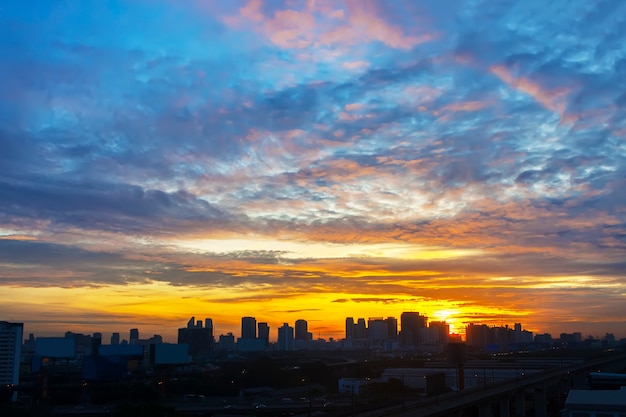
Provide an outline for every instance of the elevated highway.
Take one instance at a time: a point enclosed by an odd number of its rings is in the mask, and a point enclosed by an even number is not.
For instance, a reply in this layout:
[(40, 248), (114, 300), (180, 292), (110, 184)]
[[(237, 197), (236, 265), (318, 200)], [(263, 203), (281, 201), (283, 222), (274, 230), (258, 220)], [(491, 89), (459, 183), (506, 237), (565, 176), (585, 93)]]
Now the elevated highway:
[(610, 356), (561, 368), (550, 369), (498, 384), (477, 389), (471, 389), (456, 393), (451, 393), (421, 401), (411, 402), (388, 408), (357, 413), (357, 417), (432, 417), (477, 415), (481, 417), (499, 417), (526, 416), (528, 411), (532, 409), (532, 415), (536, 417), (547, 417), (547, 393), (550, 389), (560, 393), (566, 393), (574, 380), (583, 381), (589, 372), (601, 370), (605, 372), (612, 372), (626, 368), (626, 353), (617, 353)]

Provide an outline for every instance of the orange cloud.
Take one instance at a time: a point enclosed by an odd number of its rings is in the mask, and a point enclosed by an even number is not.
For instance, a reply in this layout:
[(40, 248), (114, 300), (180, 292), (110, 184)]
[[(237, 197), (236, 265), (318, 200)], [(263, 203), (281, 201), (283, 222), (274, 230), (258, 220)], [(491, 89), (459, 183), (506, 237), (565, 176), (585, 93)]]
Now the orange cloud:
[(39, 240), (37, 237), (28, 235), (21, 235), (15, 234), (17, 235), (0, 235), (0, 240), (9, 240), (28, 241), (35, 241)]

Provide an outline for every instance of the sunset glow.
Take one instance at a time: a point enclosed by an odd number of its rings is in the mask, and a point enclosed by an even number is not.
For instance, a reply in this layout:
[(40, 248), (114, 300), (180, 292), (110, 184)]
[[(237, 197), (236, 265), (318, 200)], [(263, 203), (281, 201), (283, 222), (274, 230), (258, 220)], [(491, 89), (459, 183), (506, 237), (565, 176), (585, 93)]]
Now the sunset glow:
[(519, 323), (534, 332), (626, 335), (626, 42), (622, 16), (626, 15), (626, 2), (528, 1), (505, 4), (449, 0), (439, 1), (329, 0), (64, 1), (5, 2), (0, 11), (0, 320), (25, 322), (25, 333), (59, 335), (66, 331), (127, 333), (131, 327), (176, 342), (176, 332), (191, 316), (212, 318), (217, 333), (240, 333), (240, 317), (253, 316), (270, 324), (273, 340), (278, 326), (305, 318), (314, 337), (343, 339), (345, 317), (397, 317), (409, 310), (449, 324), (452, 332), (463, 333), (468, 322), (495, 325)]

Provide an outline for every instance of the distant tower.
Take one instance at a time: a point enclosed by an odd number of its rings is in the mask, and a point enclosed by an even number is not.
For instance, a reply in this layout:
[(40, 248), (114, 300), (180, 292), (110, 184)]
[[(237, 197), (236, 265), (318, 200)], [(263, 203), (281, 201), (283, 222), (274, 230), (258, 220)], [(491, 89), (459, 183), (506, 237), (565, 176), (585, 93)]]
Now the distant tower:
[(256, 319), (253, 317), (242, 317), (241, 324), (241, 338), (250, 338), (252, 339), (256, 338)]
[(130, 331), (129, 344), (133, 345), (138, 343), (139, 337), (139, 332), (137, 328), (132, 328), (134, 329), (130, 329)]
[[(0, 320), (0, 385), (5, 386), (13, 386), (17, 387), (19, 384), (19, 377), (21, 350), (23, 331), (23, 323), (11, 323)], [(13, 402), (17, 400), (17, 391), (14, 391), (11, 398)]]
[(286, 322), (282, 326), (278, 328), (278, 349), (281, 351), (294, 351), (294, 328), (289, 326)]
[(300, 319), (295, 321), (295, 340), (308, 340), (308, 324), (306, 320)]
[(374, 318), (368, 318), (368, 335), (371, 342), (373, 346), (383, 345), (382, 344), (388, 337), (388, 324), (385, 319), (378, 317)]
[(187, 328), (178, 328), (178, 344), (186, 344), (189, 346), (188, 351), (190, 355), (195, 355), (208, 352), (212, 350), (214, 346), (214, 340), (212, 319), (206, 318), (204, 322), (205, 324), (204, 329), (202, 325), (202, 320), (195, 321), (195, 317), (192, 317), (187, 323)]
[(416, 347), (420, 342), (420, 337), (421, 329), (426, 328), (427, 316), (422, 316), (417, 312), (403, 312), (401, 315), (400, 346), (409, 346)]
[(116, 332), (114, 334), (113, 332), (111, 336), (110, 343), (112, 345), (119, 345), (120, 343), (120, 333)]
[(346, 318), (345, 331), (345, 338), (348, 339), (353, 339), (354, 337), (355, 325), (353, 317), (348, 317)]
[(390, 339), (397, 339), (398, 334), (397, 325), (397, 319), (394, 317), (387, 317), (386, 321), (387, 325), (387, 337)]
[(228, 335), (220, 335), (219, 338), (218, 349), (221, 350), (234, 350), (235, 346), (235, 336), (231, 333), (226, 334)]
[(265, 342), (266, 347), (269, 343), (269, 337), (270, 329), (268, 323), (264, 322), (259, 322), (258, 325), (258, 338), (263, 340), (264, 338)]
[(357, 323), (355, 326), (354, 337), (358, 339), (363, 339), (367, 338), (367, 330), (366, 323), (364, 318), (358, 318)]

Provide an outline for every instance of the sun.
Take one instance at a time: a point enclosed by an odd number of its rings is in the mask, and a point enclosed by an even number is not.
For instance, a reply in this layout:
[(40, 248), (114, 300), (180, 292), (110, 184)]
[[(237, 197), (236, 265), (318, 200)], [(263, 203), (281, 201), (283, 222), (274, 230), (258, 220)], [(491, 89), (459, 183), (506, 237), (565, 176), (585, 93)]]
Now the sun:
[(441, 309), (433, 312), (431, 316), (434, 320), (441, 321), (445, 321), (449, 325), (450, 329), (450, 333), (457, 333), (462, 325), (462, 324), (459, 318), (460, 310), (456, 309)]

